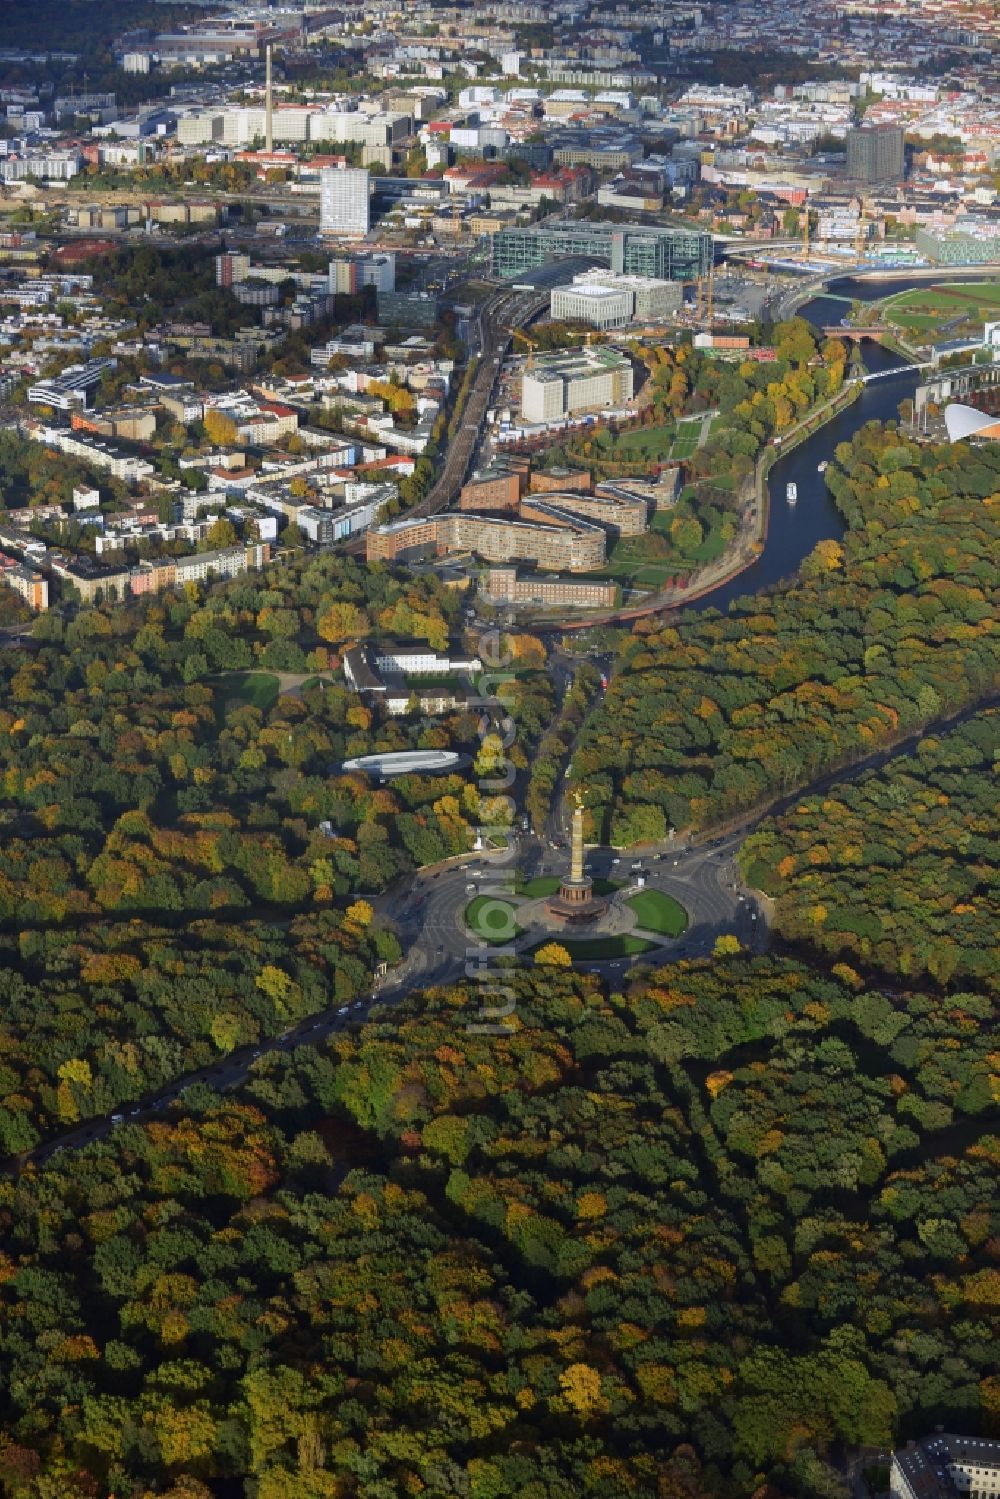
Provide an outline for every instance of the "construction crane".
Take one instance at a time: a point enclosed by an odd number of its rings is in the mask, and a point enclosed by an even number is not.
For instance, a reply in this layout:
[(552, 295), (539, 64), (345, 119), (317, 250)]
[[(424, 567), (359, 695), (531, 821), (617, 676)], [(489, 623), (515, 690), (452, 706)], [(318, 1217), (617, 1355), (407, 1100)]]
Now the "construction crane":
[(524, 328), (518, 328), (513, 331), (512, 339), (515, 344), (521, 343), (527, 351), (524, 368), (525, 373), (531, 372), (534, 368), (535, 362), (535, 355), (537, 346), (536, 341)]

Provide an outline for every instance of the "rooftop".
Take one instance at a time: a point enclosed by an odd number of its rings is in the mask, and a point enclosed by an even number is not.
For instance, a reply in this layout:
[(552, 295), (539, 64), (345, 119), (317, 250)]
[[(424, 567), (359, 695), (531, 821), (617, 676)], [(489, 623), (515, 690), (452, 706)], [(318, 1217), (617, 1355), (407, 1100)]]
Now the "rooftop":
[(956, 1495), (969, 1492), (969, 1485), (955, 1483), (956, 1475), (994, 1478), (1000, 1469), (1000, 1441), (943, 1433), (929, 1436), (895, 1453), (894, 1461), (913, 1493), (920, 1499), (956, 1499)]

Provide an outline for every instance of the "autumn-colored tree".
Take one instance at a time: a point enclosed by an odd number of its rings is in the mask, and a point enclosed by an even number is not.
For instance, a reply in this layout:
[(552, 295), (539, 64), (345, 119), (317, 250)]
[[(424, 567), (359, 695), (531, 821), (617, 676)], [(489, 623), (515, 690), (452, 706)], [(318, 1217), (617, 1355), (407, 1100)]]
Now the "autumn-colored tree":
[(585, 1420), (604, 1406), (600, 1375), (596, 1369), (585, 1363), (576, 1363), (571, 1365), (561, 1373), (559, 1382), (564, 1398), (578, 1416)]
[(572, 966), (572, 959), (570, 954), (564, 946), (556, 942), (549, 942), (537, 949), (533, 960), (537, 966), (546, 966), (568, 968)]
[(230, 447), (234, 445), (237, 439), (237, 429), (234, 421), (222, 411), (210, 407), (204, 412), (203, 423), (207, 436), (214, 446), (221, 447)]
[(356, 604), (343, 601), (333, 601), (327, 605), (317, 617), (316, 629), (321, 638), (334, 645), (339, 645), (349, 641), (363, 638), (370, 628), (369, 620), (364, 610)]

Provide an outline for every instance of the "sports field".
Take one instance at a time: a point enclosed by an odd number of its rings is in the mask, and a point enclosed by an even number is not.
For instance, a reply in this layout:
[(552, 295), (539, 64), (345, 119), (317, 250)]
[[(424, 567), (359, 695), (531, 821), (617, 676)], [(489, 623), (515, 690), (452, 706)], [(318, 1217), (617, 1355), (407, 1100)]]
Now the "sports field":
[(887, 299), (881, 306), (886, 321), (899, 328), (902, 333), (927, 342), (945, 341), (979, 333), (985, 321), (1000, 320), (1000, 278), (981, 282), (951, 283), (944, 281), (910, 289)]

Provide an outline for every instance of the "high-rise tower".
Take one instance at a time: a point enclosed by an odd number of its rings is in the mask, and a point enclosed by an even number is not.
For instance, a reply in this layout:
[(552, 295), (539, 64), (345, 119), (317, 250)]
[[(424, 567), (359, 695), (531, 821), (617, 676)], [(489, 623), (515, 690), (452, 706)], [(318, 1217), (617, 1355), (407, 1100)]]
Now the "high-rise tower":
[(268, 43), (266, 49), (266, 78), (265, 101), (265, 149), (269, 156), (273, 151), (273, 95), (272, 72), (272, 45)]

